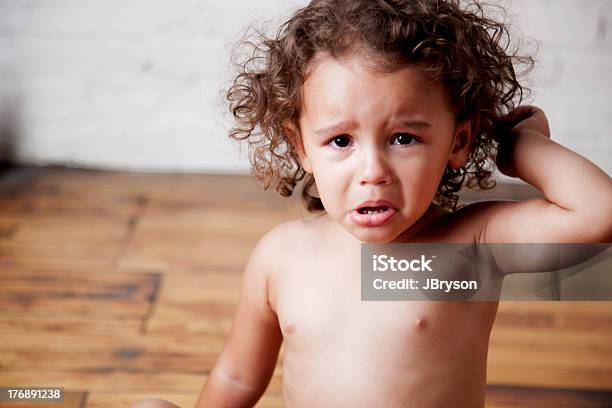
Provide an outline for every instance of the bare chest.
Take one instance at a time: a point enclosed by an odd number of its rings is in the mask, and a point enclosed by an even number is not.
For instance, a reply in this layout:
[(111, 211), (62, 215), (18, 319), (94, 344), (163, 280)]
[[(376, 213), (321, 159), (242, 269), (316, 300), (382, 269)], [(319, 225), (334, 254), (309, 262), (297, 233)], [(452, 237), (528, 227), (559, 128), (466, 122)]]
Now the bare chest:
[[(277, 300), (276, 308), (286, 347), (315, 352), (346, 350), (348, 346), (358, 349), (360, 353), (392, 347), (406, 352), (417, 353), (438, 344), (438, 349), (460, 347), (461, 341), (473, 341), (475, 335), (481, 334), (486, 342), (492, 324), (497, 306), (496, 302), (399, 301), (361, 301), (360, 257), (353, 251), (331, 251), (326, 253), (319, 253), (316, 257), (302, 258), (289, 264), (285, 272), (276, 282)], [(454, 342), (448, 342), (448, 336), (452, 336)]]
[[(497, 306), (494, 302), (388, 301), (361, 302), (359, 262), (329, 260), (320, 254), (314, 258), (300, 260), (277, 284), (278, 294), (276, 308), (284, 340), (283, 373), (285, 406), (349, 406), (362, 407), (375, 406), (404, 407), (417, 396), (422, 406), (435, 407), (449, 406), (449, 401), (455, 401), (456, 406), (480, 406), (483, 394), (488, 339)], [(462, 395), (466, 402), (458, 405), (457, 395)], [(431, 384), (443, 383), (445, 387), (431, 388)]]

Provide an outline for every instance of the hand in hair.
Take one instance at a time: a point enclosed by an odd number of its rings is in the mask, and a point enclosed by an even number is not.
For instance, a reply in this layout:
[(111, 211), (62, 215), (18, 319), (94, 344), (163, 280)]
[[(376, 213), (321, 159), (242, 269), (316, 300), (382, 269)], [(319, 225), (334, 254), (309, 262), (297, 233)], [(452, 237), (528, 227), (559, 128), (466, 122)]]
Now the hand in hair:
[(535, 106), (525, 105), (516, 108), (509, 113), (500, 118), (499, 122), (496, 128), (496, 139), (499, 143), (499, 147), (496, 159), (496, 164), (501, 173), (511, 177), (518, 177), (512, 165), (512, 157), (513, 147), (517, 138), (521, 133), (530, 132), (536, 133), (544, 136), (550, 139), (550, 130), (547, 118), (543, 110)]

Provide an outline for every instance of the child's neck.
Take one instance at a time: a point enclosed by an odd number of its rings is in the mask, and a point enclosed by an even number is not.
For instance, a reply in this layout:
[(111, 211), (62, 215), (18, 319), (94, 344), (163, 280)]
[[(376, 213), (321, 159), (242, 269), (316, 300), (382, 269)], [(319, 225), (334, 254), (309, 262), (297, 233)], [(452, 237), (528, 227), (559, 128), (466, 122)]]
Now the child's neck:
[(437, 205), (432, 202), (424, 214), (412, 225), (397, 237), (393, 242), (404, 243), (410, 242), (416, 238), (426, 229), (437, 220), (448, 213), (445, 209)]

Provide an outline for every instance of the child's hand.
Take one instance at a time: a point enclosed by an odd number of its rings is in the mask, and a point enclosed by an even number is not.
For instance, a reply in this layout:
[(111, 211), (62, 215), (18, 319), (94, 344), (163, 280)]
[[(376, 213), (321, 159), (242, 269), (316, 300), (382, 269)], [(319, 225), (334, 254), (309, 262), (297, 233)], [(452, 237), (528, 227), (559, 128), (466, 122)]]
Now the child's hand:
[(495, 127), (494, 134), (495, 139), (500, 143), (508, 137), (508, 133), (524, 130), (529, 130), (538, 132), (550, 138), (550, 131), (547, 118), (544, 112), (538, 107), (527, 105), (518, 107), (509, 113), (499, 118)]
[(525, 133), (535, 132), (550, 139), (550, 131), (547, 118), (545, 114), (540, 108), (533, 106), (526, 105), (518, 107), (500, 119), (496, 129), (495, 139), (500, 143), (496, 159), (497, 166), (501, 173), (511, 177), (517, 177), (512, 161), (513, 146), (516, 139), (520, 134)]
[(507, 115), (502, 118), (502, 121), (510, 125), (510, 131), (515, 132), (523, 130), (531, 130), (542, 134), (549, 138), (550, 138), (550, 131), (547, 118), (543, 110), (535, 106), (526, 105), (524, 106), (519, 106)]

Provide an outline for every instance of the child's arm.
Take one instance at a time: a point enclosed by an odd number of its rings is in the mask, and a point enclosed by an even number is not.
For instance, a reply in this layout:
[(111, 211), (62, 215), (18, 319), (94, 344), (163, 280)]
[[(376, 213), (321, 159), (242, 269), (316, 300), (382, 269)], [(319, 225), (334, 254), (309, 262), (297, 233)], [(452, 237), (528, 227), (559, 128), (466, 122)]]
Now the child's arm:
[(266, 389), (274, 370), (282, 340), (282, 336), (276, 315), (270, 307), (268, 300), (268, 280), (274, 266), (271, 259), (276, 247), (274, 234), (268, 233), (258, 243), (249, 258), (244, 273), (240, 299), (232, 328), (223, 350), (209, 375), (196, 404), (196, 408), (239, 407), (250, 407), (254, 405)]
[[(498, 156), (498, 166), (504, 174), (520, 178), (543, 192), (545, 199), (533, 199), (516, 202), (493, 202), (481, 204), (484, 214), (481, 226), (480, 241), (490, 243), (599, 243), (612, 241), (612, 181), (607, 174), (590, 161), (574, 152), (550, 140), (547, 120), (543, 112), (536, 107), (520, 107), (516, 115), (523, 118), (502, 141)], [(541, 252), (531, 259), (518, 257), (508, 260), (507, 269), (514, 272), (532, 272), (535, 260), (540, 265), (554, 265), (558, 260), (558, 253), (552, 252), (549, 257), (557, 257), (548, 263)]]

